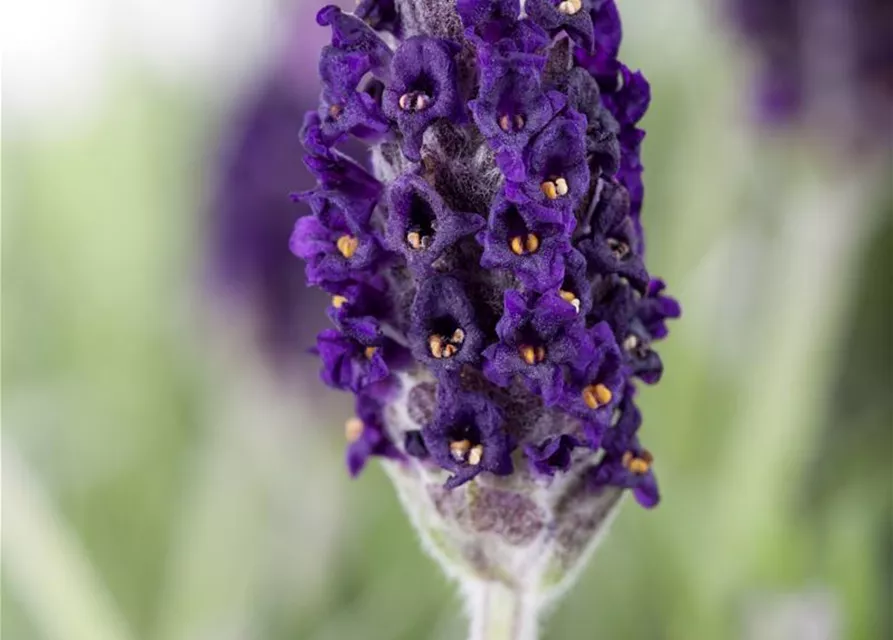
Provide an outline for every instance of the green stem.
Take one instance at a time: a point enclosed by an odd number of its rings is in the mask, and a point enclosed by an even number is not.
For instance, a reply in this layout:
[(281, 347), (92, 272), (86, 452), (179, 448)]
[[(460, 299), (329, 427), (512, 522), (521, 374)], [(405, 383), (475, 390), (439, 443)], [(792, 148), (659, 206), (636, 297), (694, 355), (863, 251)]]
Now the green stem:
[(538, 606), (535, 598), (496, 582), (476, 582), (465, 585), (471, 619), (470, 640), (537, 640), (537, 620)]

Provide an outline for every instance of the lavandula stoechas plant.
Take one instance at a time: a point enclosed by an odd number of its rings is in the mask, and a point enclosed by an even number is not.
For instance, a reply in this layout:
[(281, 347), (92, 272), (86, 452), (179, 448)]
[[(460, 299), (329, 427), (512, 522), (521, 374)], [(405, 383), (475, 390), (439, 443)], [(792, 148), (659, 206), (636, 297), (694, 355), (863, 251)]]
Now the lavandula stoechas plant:
[[(639, 123), (651, 99), (647, 80), (618, 61), (621, 27), (614, 0), (528, 0), (522, 8), (517, 0), (363, 0), (353, 16), (331, 5), (320, 10), (316, 21), (332, 30), (332, 43), (323, 50), (319, 68), (323, 86), (320, 107), (306, 115), (302, 132), (306, 163), (318, 180), (317, 189), (296, 195), (313, 213), (297, 221), (291, 240), (292, 251), (305, 260), (308, 280), (333, 295), (329, 314), (336, 327), (322, 332), (317, 343), (325, 383), (356, 394), (357, 417), (347, 423), (349, 471), (358, 474), (370, 456), (381, 456), (422, 536), (447, 571), (459, 578), (476, 611), (476, 633), (494, 633), (502, 614), (492, 612), (502, 592), (516, 637), (531, 637), (536, 609), (575, 574), (627, 489), (647, 508), (660, 501), (652, 456), (639, 440), (638, 382), (657, 383), (663, 370), (653, 343), (667, 335), (666, 320), (680, 316), (679, 306), (645, 268), (641, 215), (643, 195)], [(371, 146), (372, 173), (337, 149), (352, 137)]]

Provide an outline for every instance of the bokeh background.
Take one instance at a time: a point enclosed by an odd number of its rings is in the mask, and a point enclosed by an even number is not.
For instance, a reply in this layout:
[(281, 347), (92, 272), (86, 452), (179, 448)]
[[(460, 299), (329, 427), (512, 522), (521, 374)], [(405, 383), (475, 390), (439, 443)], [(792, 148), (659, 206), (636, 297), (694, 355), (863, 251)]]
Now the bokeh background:
[[(319, 2), (293, 1), (10, 0), (4, 15), (2, 170), (2, 634), (6, 640), (436, 640), (464, 637), (463, 607), (439, 569), (424, 556), (387, 480), (375, 463), (353, 482), (343, 467), (343, 422), (352, 409), (348, 397), (325, 389), (306, 350), (325, 321), (323, 298), (302, 288), (302, 265), (287, 254), (287, 233), (300, 210), (286, 201), (287, 192), (308, 187), (297, 144), (301, 115), (317, 99), (316, 54), (328, 35), (312, 21)], [(753, 57), (728, 28), (721, 3), (707, 0), (620, 0), (625, 26), (624, 59), (650, 78), (654, 98), (645, 123), (646, 219), (650, 271), (666, 279), (686, 310), (663, 347), (664, 382), (641, 393), (649, 444), (656, 455), (665, 499), (655, 512), (626, 507), (592, 564), (543, 629), (544, 638), (875, 640), (893, 636), (893, 333), (893, 201), (889, 164), (860, 150), (841, 149), (814, 129), (762, 125), (753, 105)], [(262, 152), (246, 150), (245, 130), (260, 131)], [(274, 106), (271, 118), (253, 120), (259, 96)], [(261, 204), (247, 208), (237, 185), (248, 185)]]

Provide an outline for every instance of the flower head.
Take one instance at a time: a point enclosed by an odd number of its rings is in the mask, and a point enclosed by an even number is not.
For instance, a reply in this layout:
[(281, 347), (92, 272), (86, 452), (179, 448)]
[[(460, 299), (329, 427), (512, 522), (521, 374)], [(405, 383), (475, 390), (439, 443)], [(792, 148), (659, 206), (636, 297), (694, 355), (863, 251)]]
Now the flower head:
[[(637, 379), (655, 383), (663, 370), (653, 344), (666, 336), (666, 319), (679, 316), (679, 307), (645, 268), (639, 124), (651, 98), (646, 80), (617, 61), (620, 27), (613, 0), (527, 0), (523, 16), (519, 0), (402, 0), (396, 3), (361, 3), (362, 27), (334, 8), (320, 14), (334, 29), (324, 59), (361, 64), (324, 85), (368, 106), (362, 129), (350, 125), (329, 136), (322, 111), (308, 116), (303, 132), (307, 164), (319, 179), (318, 189), (298, 196), (312, 211), (296, 225), (291, 247), (307, 264), (308, 279), (333, 295), (329, 314), (339, 329), (322, 332), (318, 346), (325, 382), (376, 402), (373, 417), (358, 416), (371, 434), (363, 455), (383, 455), (407, 505), (453, 549), (474, 576), (493, 576), (507, 557), (503, 542), (519, 553), (541, 535), (561, 576), (577, 561), (626, 488), (651, 507), (659, 496), (650, 458), (637, 439), (641, 417), (634, 401)], [(371, 169), (335, 149), (344, 133), (371, 144)], [(378, 103), (355, 93), (379, 96), (387, 130), (371, 128)], [(373, 93), (362, 87), (371, 77), (382, 85)], [(384, 40), (375, 35), (375, 28), (391, 32)]]

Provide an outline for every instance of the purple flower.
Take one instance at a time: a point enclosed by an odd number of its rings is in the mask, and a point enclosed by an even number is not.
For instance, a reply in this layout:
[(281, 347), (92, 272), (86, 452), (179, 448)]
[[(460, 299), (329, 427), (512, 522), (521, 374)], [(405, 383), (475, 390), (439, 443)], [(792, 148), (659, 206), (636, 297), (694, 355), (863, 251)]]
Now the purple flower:
[(345, 13), (335, 5), (328, 5), (320, 10), (317, 14), (317, 23), (322, 26), (332, 26), (332, 44), (323, 48), (321, 60), (325, 60), (332, 53), (357, 54), (367, 56), (370, 63), (370, 69), (382, 69), (386, 67), (391, 57), (391, 50), (378, 35), (375, 31), (359, 18)]
[(481, 132), (488, 140), (496, 153), (497, 163), (505, 175), (516, 181), (524, 181), (526, 173), (523, 160), (523, 151), (527, 148), (532, 137), (541, 131), (546, 125), (565, 105), (565, 96), (556, 91), (546, 93), (541, 86), (541, 76), (545, 62), (544, 56), (521, 55), (507, 59), (499, 57), (483, 56), (481, 62), (481, 85), (477, 99), (470, 101), (468, 105)]
[(593, 306), (594, 313), (590, 314), (590, 321), (607, 321), (611, 326), (623, 352), (625, 362), (631, 373), (649, 384), (658, 383), (664, 368), (659, 355), (653, 348), (653, 342), (665, 338), (667, 334), (666, 320), (681, 317), (681, 307), (675, 299), (663, 295), (664, 285), (661, 280), (651, 280), (644, 296), (638, 294), (616, 276), (604, 279), (600, 286), (598, 303)]
[(391, 64), (391, 77), (383, 96), (384, 110), (388, 117), (395, 120), (403, 138), (402, 147), (405, 156), (416, 163), (420, 160), (423, 133), (437, 120), (446, 118), (460, 123), (464, 112), (458, 91), (456, 67), (454, 60), (458, 47), (450, 41), (424, 36), (414, 36), (404, 41), (397, 50)]
[(558, 212), (532, 203), (517, 205), (500, 196), (495, 202), (489, 217), (489, 226), (477, 238), (484, 247), (484, 252), (481, 258), (481, 266), (487, 268), (499, 268), (508, 270), (515, 274), (526, 287), (536, 292), (545, 292), (558, 286), (564, 278), (564, 256), (572, 249), (567, 233), (567, 223)]
[(559, 295), (571, 305), (576, 312), (586, 317), (593, 305), (592, 286), (588, 275), (586, 258), (578, 250), (574, 249), (564, 256), (564, 275), (559, 290)]
[(548, 126), (532, 140), (525, 153), (526, 176), (523, 182), (506, 182), (506, 196), (515, 203), (532, 202), (566, 211), (572, 211), (589, 190), (590, 173), (587, 162), (586, 135), (586, 118), (575, 111), (567, 110), (561, 115), (553, 119)]
[(389, 338), (379, 337), (363, 342), (349, 337), (334, 329), (326, 329), (319, 334), (316, 349), (323, 363), (321, 378), (328, 385), (336, 389), (349, 390), (358, 393), (375, 385), (374, 389), (384, 389), (387, 385), (379, 384), (388, 381), (392, 366), (401, 362), (406, 358), (402, 348)]
[(496, 326), (499, 342), (487, 348), (483, 353), (485, 360), (483, 370), (488, 379), (500, 386), (507, 387), (516, 375), (520, 375), (531, 392), (541, 396), (548, 406), (560, 402), (564, 381), (564, 366), (578, 367), (592, 357), (592, 346), (580, 322), (576, 310), (556, 293), (549, 293), (539, 296), (510, 290), (505, 293), (504, 305), (505, 313)]
[(449, 276), (434, 276), (424, 281), (420, 287), (411, 308), (411, 326), (409, 334), (413, 353), (418, 360), (426, 364), (436, 372), (455, 370), (464, 364), (473, 364), (479, 361), (485, 337), (477, 322), (475, 309), (469, 300), (461, 281)]
[(593, 51), (580, 47), (575, 48), (575, 58), (579, 65), (588, 72), (603, 86), (612, 89), (616, 88), (618, 80), (617, 76), (621, 65), (617, 58), (622, 37), (622, 26), (616, 4), (614, 0), (603, 0), (598, 7), (590, 11), (590, 17), (594, 25), (593, 34)]
[(444, 202), (439, 193), (422, 178), (413, 174), (405, 174), (391, 184), (388, 195), (389, 215), (387, 225), (387, 239), (389, 248), (402, 254), (410, 268), (421, 274), (432, 272), (431, 265), (462, 238), (474, 233), (484, 225), (484, 219), (476, 214), (468, 214), (452, 211)]
[(346, 456), (346, 463), (351, 476), (355, 477), (363, 470), (370, 456), (379, 456), (399, 460), (403, 458), (402, 453), (388, 438), (384, 428), (381, 415), (382, 407), (377, 401), (367, 395), (361, 395), (357, 397), (356, 408), (357, 417), (348, 421), (345, 428), (348, 445)]
[(559, 471), (567, 471), (571, 463), (571, 457), (573, 450), (582, 445), (575, 437), (565, 434), (557, 436), (550, 437), (540, 444), (530, 444), (525, 447), (524, 452), (533, 471), (538, 474), (546, 476), (552, 476)]
[(641, 247), (637, 229), (630, 215), (629, 195), (625, 188), (616, 182), (609, 182), (604, 185), (589, 222), (589, 229), (578, 245), (581, 252), (587, 259), (591, 272), (602, 274), (616, 274), (627, 279), (639, 290), (644, 291), (649, 280), (640, 251)]
[[(307, 142), (315, 145), (320, 143), (320, 139), (315, 135), (315, 130), (312, 126), (305, 129), (305, 145), (311, 153), (304, 157), (304, 163), (318, 182), (322, 192), (339, 192), (354, 199), (377, 199), (381, 192), (381, 184), (362, 167), (350, 158), (334, 150), (330, 150), (324, 155), (317, 155)], [(293, 200), (299, 200), (304, 194), (293, 194)]]
[[(333, 296), (328, 314), (338, 329), (321, 333), (318, 347), (325, 382), (358, 394), (372, 409), (357, 406), (364, 430), (353, 439), (354, 472), (371, 453), (398, 452), (404, 457), (390, 467), (392, 475), (428, 485), (411, 491), (434, 502), (437, 522), (469, 532), (494, 531), (510, 523), (515, 541), (535, 538), (540, 496), (578, 486), (574, 505), (608, 493), (594, 490), (606, 486), (630, 488), (649, 506), (657, 500), (649, 458), (636, 439), (640, 417), (634, 402), (636, 384), (656, 382), (663, 368), (653, 344), (666, 335), (666, 319), (679, 316), (679, 307), (646, 272), (640, 210), (643, 197), (640, 122), (651, 100), (647, 82), (618, 61), (621, 27), (613, 0), (528, 0), (523, 18), (519, 0), (406, 1), (363, 1), (356, 20), (329, 6), (319, 20), (332, 26), (332, 45), (322, 53), (322, 106), (305, 118), (301, 133), (306, 163), (320, 183), (318, 189), (295, 196), (313, 211), (295, 225), (291, 247), (307, 264), (308, 280)], [(371, 170), (344, 152), (358, 141), (371, 148)], [(470, 490), (451, 493), (427, 483), (441, 468), (449, 473), (446, 490), (471, 482)], [(543, 483), (536, 478), (566, 470), (569, 482)], [(518, 447), (529, 463), (513, 467), (511, 455)]]
[(341, 141), (351, 134), (363, 138), (374, 138), (388, 132), (389, 125), (374, 97), (365, 91), (358, 90), (361, 81), (368, 74), (384, 75), (391, 58), (391, 51), (378, 35), (361, 20), (343, 12), (335, 6), (327, 6), (318, 13), (317, 20), (320, 25), (332, 25), (332, 44), (324, 48), (319, 65), (319, 71), (323, 87), (319, 110), (319, 133), (326, 145), (331, 145)]
[(638, 311), (638, 317), (651, 339), (655, 340), (666, 338), (669, 332), (666, 323), (667, 319), (678, 319), (681, 315), (681, 306), (675, 299), (663, 294), (666, 288), (664, 281), (660, 279), (653, 279), (649, 282), (646, 292), (641, 301)]
[(434, 421), (423, 428), (422, 433), (427, 450), (439, 466), (453, 473), (444, 486), (454, 488), (467, 482), (484, 471), (497, 475), (509, 475), (513, 468), (510, 455), (513, 444), (504, 427), (504, 417), (498, 407), (481, 395), (464, 393), (442, 384), (438, 399), (438, 409)]
[(367, 278), (372, 276), (382, 255), (380, 243), (367, 225), (371, 209), (370, 203), (361, 201), (355, 202), (343, 198), (318, 195), (311, 196), (311, 205), (315, 215), (303, 217), (297, 221), (290, 242), (292, 252), (307, 262), (307, 276), (309, 284), (320, 285)]
[(623, 126), (631, 126), (639, 122), (647, 110), (651, 98), (650, 85), (640, 72), (633, 72), (623, 65), (620, 70), (621, 86), (619, 90), (606, 94), (605, 105), (613, 114), (617, 121)]
[(594, 354), (583, 369), (568, 372), (561, 405), (568, 412), (590, 422), (597, 421), (603, 423), (609, 422), (612, 411), (617, 405), (626, 382), (622, 355), (611, 328), (606, 322), (599, 322), (589, 332)]
[(611, 486), (633, 490), (636, 499), (644, 508), (651, 508), (657, 505), (660, 499), (659, 489), (652, 469), (653, 455), (641, 446), (635, 434), (641, 423), (641, 414), (630, 397), (621, 404), (619, 422), (607, 432), (603, 441), (605, 452), (603, 457), (590, 476), (591, 485), (596, 488)]
[(288, 234), (300, 212), (284, 195), (301, 182), (312, 179), (294, 160), (301, 152), (300, 140), (294, 134), (296, 124), (314, 100), (308, 92), (302, 93), (290, 79), (276, 69), (262, 79), (258, 88), (241, 99), (232, 116), (226, 120), (220, 133), (220, 142), (212, 168), (212, 190), (203, 224), (207, 232), (210, 283), (216, 293), (223, 293), (241, 309), (249, 309), (254, 312), (263, 353), (274, 365), (287, 365), (319, 328), (316, 323), (302, 320), (301, 314), (315, 306), (322, 307), (320, 298), (306, 287), (302, 274), (294, 269), (294, 259), (283, 239)]
[(328, 287), (333, 294), (332, 302), (328, 310), (329, 318), (346, 336), (370, 345), (381, 337), (380, 320), (388, 320), (392, 314), (386, 283), (382, 277), (376, 276), (367, 282), (345, 281), (332, 284)]
[(593, 175), (613, 175), (618, 169), (621, 156), (620, 140), (618, 138), (620, 128), (617, 121), (608, 108), (601, 103), (601, 92), (595, 79), (581, 67), (573, 67), (560, 81), (559, 88), (568, 95), (569, 106), (587, 117), (586, 136), (587, 153), (590, 157), (590, 165)]
[(526, 0), (525, 9), (529, 17), (552, 36), (564, 31), (577, 43), (586, 50), (592, 50), (594, 38), (592, 17), (589, 12), (592, 5), (596, 4), (598, 0)]
[(520, 0), (457, 0), (457, 11), (466, 29), (465, 36), (477, 44), (481, 51), (488, 50), (502, 54), (521, 53), (533, 53), (542, 49), (548, 44), (548, 36), (543, 30), (528, 19), (519, 19), (520, 9)]

